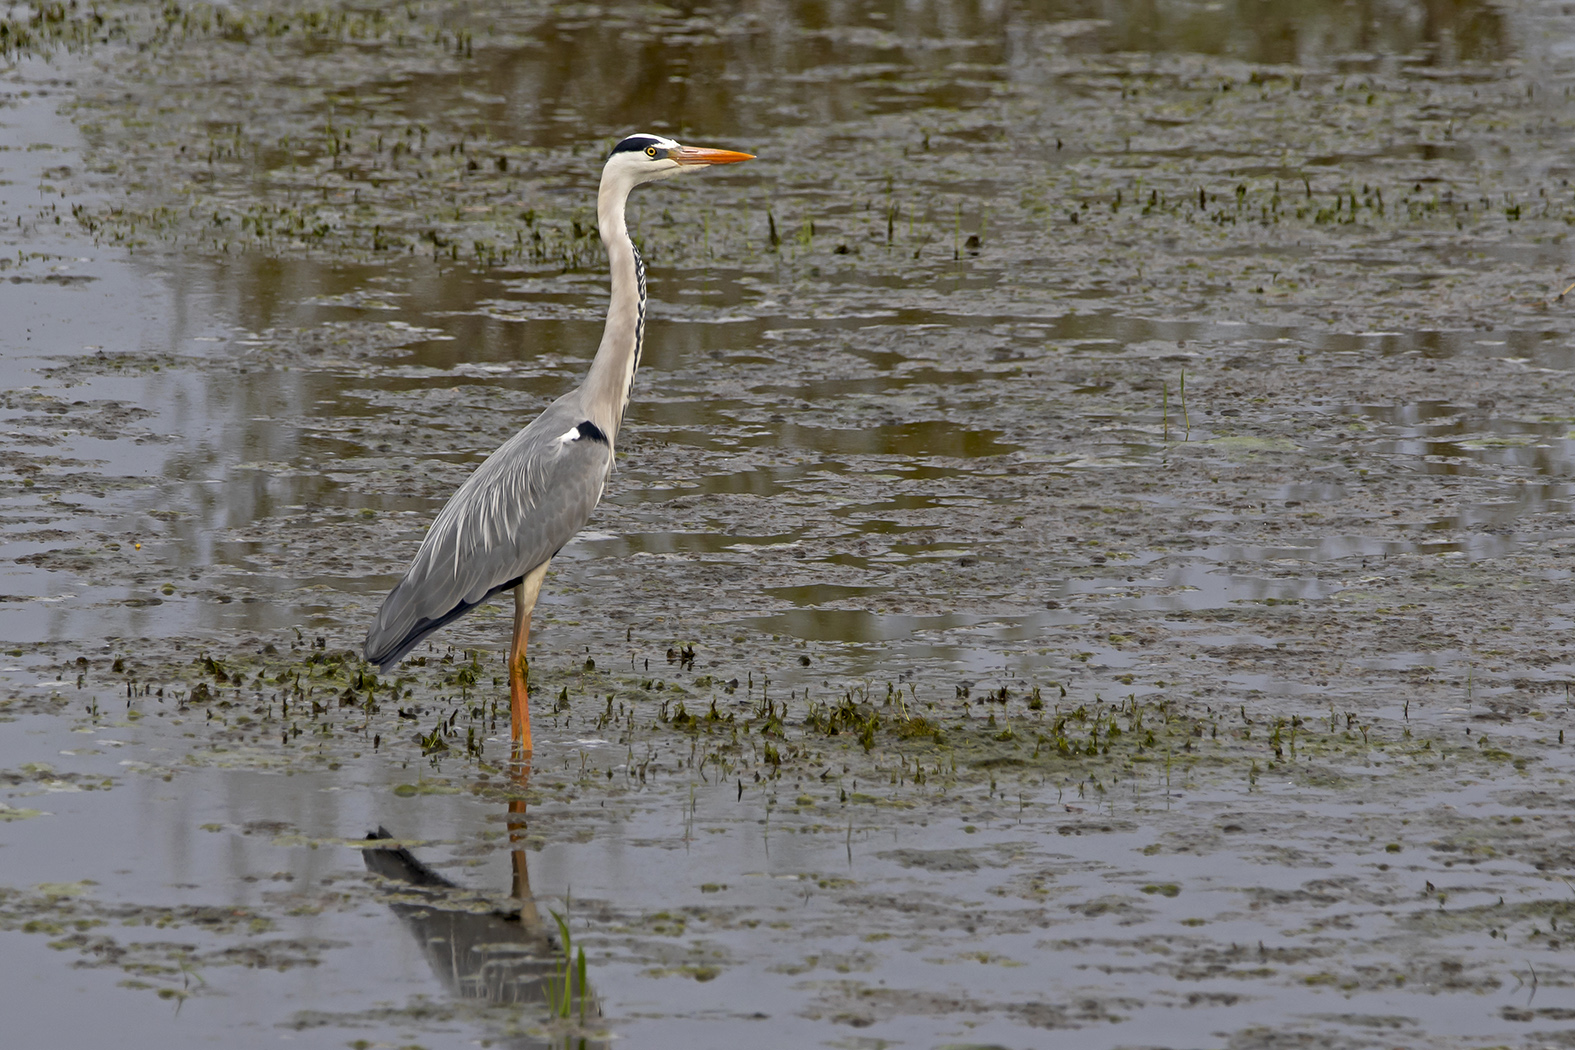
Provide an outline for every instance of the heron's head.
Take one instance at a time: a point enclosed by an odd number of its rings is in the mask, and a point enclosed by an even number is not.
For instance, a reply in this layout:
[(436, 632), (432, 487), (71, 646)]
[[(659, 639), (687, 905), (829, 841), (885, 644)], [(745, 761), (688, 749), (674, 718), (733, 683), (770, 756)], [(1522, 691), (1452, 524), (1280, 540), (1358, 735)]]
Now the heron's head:
[(712, 165), (732, 163), (753, 159), (753, 155), (728, 150), (686, 146), (664, 136), (642, 133), (626, 137), (615, 146), (604, 167), (604, 178), (613, 177), (632, 185), (668, 178), (683, 172), (699, 170)]

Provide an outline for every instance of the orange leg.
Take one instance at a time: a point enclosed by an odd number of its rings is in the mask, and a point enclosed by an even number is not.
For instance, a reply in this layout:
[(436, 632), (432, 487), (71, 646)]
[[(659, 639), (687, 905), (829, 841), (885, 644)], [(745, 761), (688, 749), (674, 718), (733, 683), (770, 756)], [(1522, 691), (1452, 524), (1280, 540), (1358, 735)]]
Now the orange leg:
[(521, 582), (515, 589), (515, 612), (513, 637), (509, 654), (509, 675), (511, 699), (511, 732), (516, 752), (525, 755), (532, 753), (532, 745), (528, 701), (528, 662), (526, 651), (533, 609), (539, 595), (541, 584), (550, 563), (550, 559), (523, 577)]
[(511, 734), (516, 750), (528, 756), (532, 750), (528, 699), (528, 661), (526, 650), (530, 627), (531, 613), (522, 600), (523, 585), (516, 588), (516, 605), (513, 637), (509, 657), (509, 676), (511, 700)]

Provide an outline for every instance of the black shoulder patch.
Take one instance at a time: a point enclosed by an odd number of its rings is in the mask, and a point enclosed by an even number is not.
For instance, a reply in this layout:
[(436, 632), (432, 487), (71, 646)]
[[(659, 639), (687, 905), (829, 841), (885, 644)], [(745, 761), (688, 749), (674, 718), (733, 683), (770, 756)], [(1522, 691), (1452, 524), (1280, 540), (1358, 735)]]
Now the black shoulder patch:
[(630, 152), (641, 151), (651, 146), (661, 146), (660, 141), (653, 136), (641, 134), (637, 134), (626, 138), (618, 143), (611, 152), (615, 154), (623, 152)]
[(609, 443), (605, 433), (593, 423), (587, 420), (578, 425), (577, 429), (580, 436), (605, 445)]

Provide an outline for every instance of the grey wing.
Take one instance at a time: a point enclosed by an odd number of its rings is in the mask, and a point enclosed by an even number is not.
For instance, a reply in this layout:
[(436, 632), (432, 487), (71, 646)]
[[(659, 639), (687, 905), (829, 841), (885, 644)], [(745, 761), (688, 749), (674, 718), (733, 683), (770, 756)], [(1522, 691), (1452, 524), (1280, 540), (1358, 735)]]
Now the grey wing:
[(585, 524), (599, 501), (611, 465), (612, 450), (603, 432), (558, 403), (493, 453), (459, 488), (437, 517), (403, 579), (386, 598), (366, 638), (366, 658), (386, 671), (428, 634), (502, 590), (515, 586), (521, 577), (550, 559)]

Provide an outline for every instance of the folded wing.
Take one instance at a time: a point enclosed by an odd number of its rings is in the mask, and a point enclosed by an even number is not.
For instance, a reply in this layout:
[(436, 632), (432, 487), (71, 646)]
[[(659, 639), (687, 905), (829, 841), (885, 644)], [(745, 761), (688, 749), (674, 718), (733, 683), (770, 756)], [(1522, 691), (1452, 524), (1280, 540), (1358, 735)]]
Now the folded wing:
[(565, 397), (499, 448), (464, 482), (437, 517), (405, 576), (386, 598), (366, 638), (365, 657), (386, 671), (429, 634), (497, 593), (515, 586), (522, 577), (548, 560), (583, 527), (599, 501), (611, 465), (612, 450), (604, 434), (580, 414), (570, 398)]

